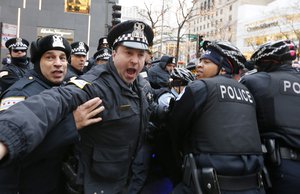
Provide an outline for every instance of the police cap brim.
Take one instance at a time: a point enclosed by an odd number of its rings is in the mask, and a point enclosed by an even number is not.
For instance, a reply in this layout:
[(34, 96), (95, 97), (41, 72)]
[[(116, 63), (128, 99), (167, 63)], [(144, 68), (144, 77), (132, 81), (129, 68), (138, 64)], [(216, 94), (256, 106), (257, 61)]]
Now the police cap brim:
[(145, 44), (139, 42), (135, 42), (125, 41), (124, 42), (120, 42), (119, 44), (129, 48), (144, 50), (148, 50), (148, 46)]

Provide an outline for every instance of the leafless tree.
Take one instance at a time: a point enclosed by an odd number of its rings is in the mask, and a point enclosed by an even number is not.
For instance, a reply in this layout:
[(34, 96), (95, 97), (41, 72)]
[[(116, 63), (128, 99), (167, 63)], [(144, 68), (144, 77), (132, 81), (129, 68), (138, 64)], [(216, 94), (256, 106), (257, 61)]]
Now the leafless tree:
[(147, 19), (145, 20), (149, 21), (152, 28), (157, 35), (157, 28), (161, 21), (164, 14), (170, 10), (170, 7), (167, 5), (163, 7), (162, 8), (160, 11), (155, 11), (158, 9), (153, 9), (154, 4), (152, 3), (148, 3), (144, 2), (144, 4), (145, 12), (141, 11), (138, 12), (141, 17)]
[(186, 0), (178, 0), (178, 3), (179, 5), (176, 11), (177, 32), (176, 43), (176, 52), (175, 56), (177, 60), (179, 55), (180, 42), (183, 35), (183, 33), (181, 33), (184, 26), (193, 16), (192, 14), (194, 10), (195, 4), (194, 2), (191, 7), (188, 7)]

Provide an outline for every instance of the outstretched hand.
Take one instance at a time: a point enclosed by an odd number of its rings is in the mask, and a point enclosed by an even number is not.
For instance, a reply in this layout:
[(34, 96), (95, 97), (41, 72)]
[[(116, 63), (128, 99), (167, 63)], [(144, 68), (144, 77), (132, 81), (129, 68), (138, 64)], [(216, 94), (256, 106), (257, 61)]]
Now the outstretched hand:
[(102, 100), (98, 97), (92, 99), (77, 107), (77, 109), (73, 111), (73, 115), (76, 123), (76, 127), (78, 130), (89, 125), (96, 123), (101, 121), (102, 119), (98, 114), (102, 112), (105, 109), (104, 106), (99, 106), (102, 102)]

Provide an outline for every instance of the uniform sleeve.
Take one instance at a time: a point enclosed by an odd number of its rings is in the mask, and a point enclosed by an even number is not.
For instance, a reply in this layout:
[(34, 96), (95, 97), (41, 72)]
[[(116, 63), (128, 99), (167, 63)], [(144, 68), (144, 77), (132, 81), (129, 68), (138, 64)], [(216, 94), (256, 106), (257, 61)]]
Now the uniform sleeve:
[(18, 76), (8, 69), (4, 69), (0, 71), (0, 83), (1, 91), (3, 92), (7, 89), (14, 83), (18, 80), (19, 80)]
[(30, 152), (43, 140), (46, 134), (74, 109), (81, 104), (92, 98), (89, 93), (91, 85), (86, 86), (82, 83), (82, 89), (73, 85), (62, 87), (53, 88), (45, 91), (38, 95), (32, 96), (22, 102), (18, 103), (0, 114), (0, 139), (8, 148), (9, 153), (7, 158), (10, 159), (18, 157)]
[(189, 131), (194, 121), (201, 112), (202, 107), (206, 99), (207, 95), (207, 89), (205, 84), (201, 81), (195, 81), (198, 83), (193, 83), (185, 88), (184, 92), (181, 97), (177, 99), (172, 110), (170, 114), (169, 123), (169, 127), (168, 127), (171, 138), (173, 143), (173, 147), (174, 151), (182, 150), (182, 145), (185, 138), (189, 133)]

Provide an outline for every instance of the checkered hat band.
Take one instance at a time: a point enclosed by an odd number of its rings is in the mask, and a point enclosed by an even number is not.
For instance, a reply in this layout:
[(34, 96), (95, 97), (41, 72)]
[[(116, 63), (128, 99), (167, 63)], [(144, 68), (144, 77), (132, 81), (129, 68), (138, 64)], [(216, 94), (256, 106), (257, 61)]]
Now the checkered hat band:
[(11, 48), (15, 48), (22, 49), (26, 49), (29, 47), (25, 44), (21, 43), (15, 43), (17, 44), (13, 44), (8, 47)]
[(131, 33), (127, 33), (129, 34), (124, 34), (120, 36), (114, 41), (113, 45), (114, 45), (118, 42), (129, 41), (134, 42), (138, 42), (143, 43), (147, 45), (148, 45), (148, 42), (145, 36), (141, 37), (133, 37)]
[(103, 53), (105, 54), (101, 54), (96, 57), (96, 59), (101, 58), (110, 57), (111, 55), (107, 53)]

